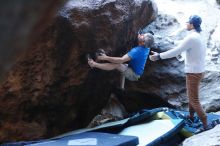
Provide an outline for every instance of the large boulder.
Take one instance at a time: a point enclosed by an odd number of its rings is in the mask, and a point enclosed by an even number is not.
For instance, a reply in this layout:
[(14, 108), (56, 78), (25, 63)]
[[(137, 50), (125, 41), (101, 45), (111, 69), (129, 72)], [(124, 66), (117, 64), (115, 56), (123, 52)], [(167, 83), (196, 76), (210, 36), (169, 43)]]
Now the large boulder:
[(151, 0), (130, 0), (126, 1), (122, 0), (91, 0), (87, 1), (81, 0), (70, 0), (58, 13), (55, 20), (50, 25), (40, 36), (36, 42), (31, 44), (28, 50), (19, 59), (13, 68), (8, 74), (0, 89), (0, 114), (1, 118), (0, 127), (0, 142), (20, 140), (30, 140), (51, 137), (70, 130), (81, 128), (87, 126), (92, 119), (96, 115), (105, 107), (112, 92), (112, 87), (117, 83), (119, 74), (115, 72), (108, 72), (92, 69), (87, 66), (86, 54), (96, 51), (98, 48), (102, 48), (113, 55), (121, 55), (131, 48), (135, 43), (138, 29), (147, 25), (153, 21), (157, 15), (157, 7)]

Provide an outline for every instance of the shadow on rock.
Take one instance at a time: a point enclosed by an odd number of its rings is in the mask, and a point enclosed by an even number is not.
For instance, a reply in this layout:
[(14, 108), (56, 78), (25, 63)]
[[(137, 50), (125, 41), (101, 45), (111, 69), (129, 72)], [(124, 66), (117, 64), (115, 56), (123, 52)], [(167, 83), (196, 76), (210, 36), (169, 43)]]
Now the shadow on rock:
[(173, 108), (175, 109), (176, 107), (172, 105), (163, 99), (159, 96), (154, 93), (146, 92), (137, 91), (133, 90), (128, 90), (114, 89), (114, 92), (119, 100), (124, 106), (126, 110), (128, 113), (137, 112), (143, 109), (149, 108), (147, 109), (162, 107), (166, 107)]

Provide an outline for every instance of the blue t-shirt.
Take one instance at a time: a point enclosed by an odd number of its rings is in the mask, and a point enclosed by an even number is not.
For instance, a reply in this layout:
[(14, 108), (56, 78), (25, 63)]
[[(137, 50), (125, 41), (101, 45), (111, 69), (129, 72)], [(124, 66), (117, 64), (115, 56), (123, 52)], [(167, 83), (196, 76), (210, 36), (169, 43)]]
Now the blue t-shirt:
[(131, 61), (129, 63), (129, 68), (130, 66), (137, 75), (142, 75), (144, 71), (145, 64), (149, 54), (150, 50), (149, 48), (145, 48), (144, 46), (138, 46), (133, 48), (127, 53), (128, 55), (131, 59)]

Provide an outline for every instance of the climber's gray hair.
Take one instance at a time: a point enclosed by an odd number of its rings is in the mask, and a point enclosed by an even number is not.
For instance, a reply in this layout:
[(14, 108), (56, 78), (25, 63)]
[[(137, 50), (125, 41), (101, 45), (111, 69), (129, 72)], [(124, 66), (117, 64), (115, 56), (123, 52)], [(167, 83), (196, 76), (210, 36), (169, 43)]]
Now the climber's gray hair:
[(152, 46), (154, 43), (154, 36), (150, 33), (145, 33), (144, 36), (145, 47), (148, 48), (152, 47)]

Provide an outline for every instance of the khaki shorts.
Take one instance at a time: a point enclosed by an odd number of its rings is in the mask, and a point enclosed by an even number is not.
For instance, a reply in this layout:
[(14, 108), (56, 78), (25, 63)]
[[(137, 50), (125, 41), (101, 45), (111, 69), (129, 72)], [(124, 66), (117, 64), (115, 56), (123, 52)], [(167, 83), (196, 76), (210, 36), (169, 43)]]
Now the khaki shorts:
[(127, 64), (122, 64), (121, 68), (122, 70), (121, 71), (123, 76), (127, 79), (131, 81), (138, 81), (138, 80), (140, 77), (140, 75), (137, 75), (130, 67), (129, 68)]

